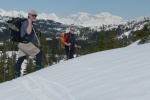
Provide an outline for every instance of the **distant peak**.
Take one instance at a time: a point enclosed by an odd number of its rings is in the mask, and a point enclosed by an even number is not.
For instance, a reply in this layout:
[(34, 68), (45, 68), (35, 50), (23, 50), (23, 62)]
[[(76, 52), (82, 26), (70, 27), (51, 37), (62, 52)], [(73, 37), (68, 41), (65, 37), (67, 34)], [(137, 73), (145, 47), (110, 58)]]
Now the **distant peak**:
[[(57, 22), (60, 22), (66, 24), (71, 24), (85, 26), (101, 26), (103, 24), (107, 25), (110, 24), (119, 24), (124, 22), (124, 21), (121, 17), (112, 15), (110, 13), (106, 12), (102, 12), (99, 14), (91, 14), (84, 12), (79, 12), (75, 14), (73, 14), (65, 18), (60, 18), (54, 13), (48, 14), (44, 13), (38, 14), (37, 20), (38, 19), (53, 20)], [(28, 13), (27, 12), (19, 11), (10, 11), (8, 12), (2, 9), (0, 9), (0, 15), (3, 16), (18, 17), (18, 16), (27, 17)]]

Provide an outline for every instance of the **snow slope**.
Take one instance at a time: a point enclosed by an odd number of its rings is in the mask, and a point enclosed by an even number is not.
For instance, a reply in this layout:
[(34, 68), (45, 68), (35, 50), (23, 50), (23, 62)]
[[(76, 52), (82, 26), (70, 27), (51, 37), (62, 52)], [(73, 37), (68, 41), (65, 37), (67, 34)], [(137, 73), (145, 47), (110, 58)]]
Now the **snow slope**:
[(105, 51), (95, 53), (83, 56), (57, 64), (19, 78), (15, 79), (11, 81), (0, 84), (0, 99), (3, 100), (150, 100), (150, 61), (150, 44), (146, 44), (142, 45), (134, 46), (129, 46), (124, 48), (116, 49)]

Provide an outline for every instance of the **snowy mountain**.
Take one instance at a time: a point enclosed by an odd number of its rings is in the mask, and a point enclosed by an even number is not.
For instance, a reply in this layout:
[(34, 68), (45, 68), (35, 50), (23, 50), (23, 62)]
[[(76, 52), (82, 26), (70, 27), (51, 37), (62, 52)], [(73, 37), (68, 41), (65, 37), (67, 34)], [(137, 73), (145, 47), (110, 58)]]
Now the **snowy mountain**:
[(149, 93), (150, 84), (149, 86), (150, 81), (149, 79), (150, 75), (149, 70), (150, 70), (149, 66), (150, 64), (149, 60), (150, 52), (149, 54), (150, 48), (150, 44), (143, 44), (145, 45), (132, 46), (100, 52), (95, 53), (83, 56), (76, 58), (48, 67), (36, 72), (27, 75), (13, 80), (8, 82), (0, 83), (0, 96), (1, 100), (59, 100), (149, 100), (150, 96), (150, 91)]
[[(104, 25), (115, 24), (122, 24), (126, 22), (126, 21), (121, 18), (122, 17), (112, 15), (106, 12), (102, 12), (102, 13), (96, 15), (92, 15), (87, 13), (81, 12), (79, 12), (79, 13), (71, 15), (66, 18), (59, 18), (55, 13), (49, 14), (41, 13), (43, 14), (38, 14), (37, 20), (38, 19), (46, 19), (53, 20), (57, 22), (60, 22), (64, 24), (71, 24), (85, 26), (100, 26), (104, 24)], [(2, 9), (0, 9), (0, 15), (3, 16), (18, 17), (27, 17), (27, 12), (19, 11), (20, 12), (14, 11), (12, 11), (8, 12)]]
[[(87, 31), (80, 37), (81, 39), (86, 38), (84, 35), (86, 36), (87, 33), (92, 33), (95, 31), (100, 32), (102, 28), (102, 24), (106, 32), (108, 31), (108, 33), (111, 29), (115, 29), (117, 34), (118, 39), (132, 39), (133, 37), (132, 32), (137, 30), (141, 30), (144, 26), (144, 25), (148, 25), (148, 30), (150, 27), (150, 17), (146, 16), (147, 17), (142, 17), (132, 20), (126, 21), (121, 18), (122, 17), (112, 15), (106, 12), (102, 12), (102, 13), (96, 15), (92, 15), (84, 12), (78, 12), (80, 13), (70, 15), (66, 18), (59, 18), (55, 13), (49, 14), (42, 13), (37, 15), (39, 16), (36, 18), (38, 19), (35, 23), (37, 26), (37, 30), (43, 29), (42, 30), (42, 32), (49, 35), (53, 35), (55, 34), (59, 36), (60, 33), (64, 32), (68, 32), (68, 29), (71, 24), (74, 24), (76, 27), (76, 33), (80, 34), (81, 30), (87, 27), (88, 27), (90, 31), (89, 32)], [(6, 33), (9, 33), (7, 27), (7, 20), (11, 18), (12, 17), (27, 17), (27, 12), (19, 11), (21, 12), (13, 11), (7, 12), (2, 9), (0, 9), (0, 25), (1, 23), (0, 31), (0, 35), (1, 37), (5, 37), (9, 34)], [(150, 41), (149, 36), (147, 40), (146, 38), (146, 41)], [(134, 40), (131, 40), (131, 42), (134, 42)], [(86, 26), (85, 27), (81, 27), (84, 26)]]
[(72, 15), (67, 17), (67, 19), (73, 20), (75, 22), (73, 23), (77, 25), (88, 26), (97, 26), (108, 25), (113, 24), (117, 25), (120, 24), (124, 24), (126, 21), (122, 19), (122, 18), (118, 16), (114, 16), (106, 12), (102, 12), (102, 13), (96, 15), (92, 15), (87, 13), (82, 12), (78, 12), (80, 13), (74, 14)]

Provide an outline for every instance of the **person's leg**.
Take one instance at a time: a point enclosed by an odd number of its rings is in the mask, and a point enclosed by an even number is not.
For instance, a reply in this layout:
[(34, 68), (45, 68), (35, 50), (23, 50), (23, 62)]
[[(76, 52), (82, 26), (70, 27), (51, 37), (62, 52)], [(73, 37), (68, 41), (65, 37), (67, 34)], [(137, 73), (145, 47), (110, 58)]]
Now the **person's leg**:
[(65, 49), (67, 60), (69, 59), (69, 54), (70, 52), (68, 47), (65, 47)]
[(36, 71), (41, 69), (42, 56), (42, 52), (40, 51), (36, 56), (36, 64), (35, 69)]
[(36, 61), (35, 70), (37, 70), (41, 69), (42, 53), (41, 51), (40, 53), (40, 49), (32, 43), (30, 42), (25, 44), (23, 43), (19, 45), (20, 49), (22, 49), (27, 55), (32, 56), (36, 56)]
[(18, 59), (15, 65), (15, 73), (14, 74), (15, 78), (20, 77), (21, 71), (20, 73), (21, 67), (21, 66), (26, 56), (26, 55), (23, 51), (19, 49), (18, 54)]
[(31, 56), (36, 56), (40, 51), (40, 49), (32, 43), (30, 42), (28, 43), (19, 43), (18, 48), (19, 46), (19, 50), (20, 49), (28, 55)]
[(16, 64), (15, 65), (15, 78), (20, 77), (21, 71), (20, 73), (21, 67), (21, 66), (26, 56), (21, 56), (23, 57), (19, 57)]
[(73, 54), (74, 56), (74, 49), (70, 49), (69, 53), (70, 51), (69, 55), (69, 59), (70, 59), (74, 58)]

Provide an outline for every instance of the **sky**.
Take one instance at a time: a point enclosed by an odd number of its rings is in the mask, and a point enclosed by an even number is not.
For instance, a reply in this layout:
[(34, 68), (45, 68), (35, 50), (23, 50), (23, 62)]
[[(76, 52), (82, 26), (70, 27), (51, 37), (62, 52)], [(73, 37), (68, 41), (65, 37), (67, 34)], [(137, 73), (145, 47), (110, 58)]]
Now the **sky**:
[(44, 13), (48, 14), (55, 13), (58, 17), (63, 18), (64, 18), (71, 15), (71, 14), (75, 14), (79, 12), (85, 12), (91, 14), (99, 14), (102, 12), (107, 12), (113, 15), (119, 16), (126, 20), (134, 19), (135, 18), (145, 16), (150, 16), (150, 8), (149, 3), (150, 5), (150, 0), (111, 0), (42, 0), (28, 0), (30, 1), (22, 0), (1, 0), (0, 5), (0, 9), (4, 9), (6, 11), (14, 11), (12, 10), (28, 12), (29, 10), (34, 9), (39, 13)]
[(79, 57), (59, 63), (49, 67), (47, 67), (38, 71), (7, 82), (1, 83), (0, 86), (0, 96), (1, 100), (149, 100), (150, 98), (150, 66), (149, 68), (150, 63), (149, 59), (150, 55), (150, 44), (137, 45), (135, 43), (127, 47), (98, 52)]

